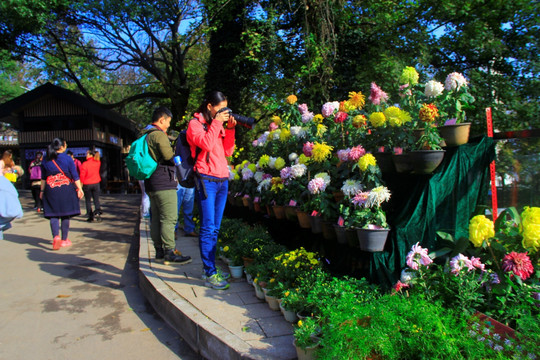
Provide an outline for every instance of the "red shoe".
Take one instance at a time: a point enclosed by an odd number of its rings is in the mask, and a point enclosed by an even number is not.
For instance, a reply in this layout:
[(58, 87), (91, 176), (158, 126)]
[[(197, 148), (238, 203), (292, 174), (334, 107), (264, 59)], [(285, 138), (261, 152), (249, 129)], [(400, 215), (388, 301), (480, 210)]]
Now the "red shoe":
[(61, 246), (62, 242), (61, 238), (58, 235), (54, 237), (53, 242), (52, 249), (55, 250), (59, 250)]
[(61, 247), (68, 247), (72, 245), (72, 242), (68, 239), (64, 240), (62, 240), (61, 243)]

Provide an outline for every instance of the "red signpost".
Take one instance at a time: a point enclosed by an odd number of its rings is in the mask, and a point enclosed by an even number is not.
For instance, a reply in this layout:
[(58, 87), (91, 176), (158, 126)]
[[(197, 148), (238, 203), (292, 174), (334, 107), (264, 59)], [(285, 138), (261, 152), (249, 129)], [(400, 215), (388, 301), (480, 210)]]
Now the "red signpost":
[[(497, 220), (498, 214), (497, 193), (496, 182), (495, 161), (490, 162), (491, 189), (492, 197), (492, 207), (493, 221)], [(487, 131), (487, 135), (493, 139), (493, 125), (491, 109), (490, 107), (486, 108)]]

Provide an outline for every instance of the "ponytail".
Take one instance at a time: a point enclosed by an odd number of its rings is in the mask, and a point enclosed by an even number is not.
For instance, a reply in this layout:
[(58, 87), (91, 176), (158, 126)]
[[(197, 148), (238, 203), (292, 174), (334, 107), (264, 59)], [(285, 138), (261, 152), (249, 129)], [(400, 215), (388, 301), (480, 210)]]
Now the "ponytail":
[(46, 155), (49, 161), (50, 160), (56, 160), (58, 156), (58, 150), (67, 143), (65, 141), (63, 138), (55, 138), (48, 146)]
[(197, 110), (197, 112), (202, 114), (207, 123), (211, 123), (212, 121), (210, 110), (208, 110), (208, 104), (215, 106), (224, 101), (228, 99), (222, 92), (218, 91), (212, 91), (207, 94), (205, 98)]

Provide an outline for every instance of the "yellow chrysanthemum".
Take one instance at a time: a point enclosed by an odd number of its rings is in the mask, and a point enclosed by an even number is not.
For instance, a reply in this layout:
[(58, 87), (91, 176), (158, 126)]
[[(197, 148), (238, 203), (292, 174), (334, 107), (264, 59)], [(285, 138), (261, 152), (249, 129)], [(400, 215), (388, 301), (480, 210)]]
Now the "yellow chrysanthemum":
[(345, 100), (347, 101), (341, 101), (340, 104), (339, 111), (342, 112), (348, 113), (351, 111), (356, 109), (356, 106), (351, 103), (350, 100)]
[(250, 163), (248, 166), (248, 167), (254, 174), (257, 170), (257, 166), (254, 163)]
[(283, 128), (280, 133), (280, 140), (283, 142), (287, 141), (291, 136), (291, 133), (289, 129), (285, 128)]
[(271, 187), (271, 191), (276, 192), (278, 192), (284, 188), (284, 186), (281, 177), (273, 177), (271, 181), (272, 186)]
[(370, 153), (367, 153), (358, 160), (358, 165), (361, 171), (366, 171), (370, 165), (374, 166), (378, 165), (377, 164), (375, 157)]
[(271, 117), (272, 122), (273, 122), (277, 125), (279, 126), (282, 122), (281, 118), (279, 116), (275, 115)]
[(418, 84), (419, 77), (418, 73), (414, 67), (405, 67), (400, 77), (399, 82), (401, 84), (407, 84), (414, 85)]
[(365, 95), (364, 95), (360, 92), (349, 92), (349, 103), (353, 106), (358, 109), (362, 109), (365, 104)]
[(223, 251), (226, 252), (230, 251), (229, 250), (229, 246), (225, 246), (224, 248), (223, 246)]
[(302, 327), (303, 325), (302, 319), (301, 321), (300, 319), (297, 323), (298, 327)]
[(327, 158), (331, 156), (331, 151), (332, 153), (333, 147), (331, 146), (326, 144), (325, 142), (321, 143), (315, 142), (313, 146), (311, 159), (312, 158), (314, 162), (322, 162), (326, 160)]
[(353, 118), (352, 123), (352, 124), (355, 128), (359, 128), (367, 124), (367, 119), (365, 115), (357, 115)]
[(270, 160), (270, 156), (265, 154), (266, 155), (262, 155), (259, 160), (258, 163), (259, 168), (264, 168), (268, 166)]
[(240, 180), (240, 176), (238, 172), (235, 171), (234, 174), (233, 180)]
[(322, 137), (327, 130), (327, 126), (326, 126), (322, 124), (317, 124), (316, 136), (318, 137)]
[(478, 215), (473, 217), (470, 221), (469, 228), (469, 239), (475, 247), (479, 247), (483, 244), (484, 240), (487, 240), (495, 236), (494, 223), (484, 215)]
[(310, 161), (310, 157), (305, 156), (305, 154), (300, 154), (300, 156), (298, 158), (298, 162), (299, 164), (303, 164), (305, 165), (309, 163)]
[(242, 167), (242, 164), (237, 164), (234, 169), (235, 169), (236, 172), (239, 172)]
[(289, 95), (286, 99), (286, 101), (287, 103), (292, 105), (296, 103), (297, 101), (297, 97), (294, 95)]
[(278, 157), (275, 161), (274, 165), (276, 170), (280, 170), (284, 168), (282, 167), (285, 167), (285, 163), (286, 164), (284, 159), (280, 157)]
[(385, 117), (384, 113), (380, 112), (374, 112), (369, 116), (369, 120), (372, 125), (376, 128), (380, 127), (384, 125), (386, 121), (386, 117)]
[(533, 253), (537, 252), (540, 248), (540, 207), (528, 207), (527, 205), (521, 215), (522, 219), (522, 232), (523, 238), (522, 243), (523, 247)]
[(403, 125), (401, 114), (402, 110), (395, 106), (392, 106), (387, 108), (384, 112), (384, 114), (390, 126), (395, 127), (399, 127)]
[(243, 168), (250, 163), (249, 162), (248, 160), (243, 160), (241, 164), (242, 169)]
[(322, 114), (317, 114), (313, 117), (312, 121), (318, 124), (321, 124), (323, 122), (324, 118)]

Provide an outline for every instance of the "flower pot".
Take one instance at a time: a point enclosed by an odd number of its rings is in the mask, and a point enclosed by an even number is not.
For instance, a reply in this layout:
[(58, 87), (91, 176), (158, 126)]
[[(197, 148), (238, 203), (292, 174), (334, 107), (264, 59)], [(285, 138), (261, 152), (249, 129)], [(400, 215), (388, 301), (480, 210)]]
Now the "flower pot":
[(461, 124), (445, 125), (438, 127), (439, 132), (448, 147), (459, 146), (467, 143), (469, 138), (470, 129), (471, 123), (459, 123)]
[(390, 229), (357, 229), (357, 234), (361, 250), (369, 252), (378, 252), (383, 251)]
[(265, 299), (268, 304), (270, 309), (274, 311), (278, 311), (280, 310), (279, 307), (278, 299), (276, 297), (265, 294)]
[(351, 247), (359, 248), (359, 243), (357, 235), (357, 229), (355, 228), (346, 228), (346, 236), (347, 244)]
[(298, 218), (296, 213), (297, 207), (295, 206), (285, 206), (285, 215), (287, 219), (288, 220), (296, 222)]
[(316, 343), (303, 349), (297, 346), (296, 344), (296, 340), (294, 340), (293, 343), (296, 349), (297, 355), (298, 360), (311, 360), (315, 359), (315, 356), (317, 351), (319, 347), (319, 343)]
[(329, 240), (335, 240), (336, 238), (336, 233), (334, 229), (333, 224), (328, 221), (322, 221), (321, 226), (324, 239)]
[(255, 293), (257, 298), (261, 300), (265, 300), (265, 298), (264, 293), (262, 289), (258, 284), (254, 283)]
[(285, 219), (286, 217), (285, 210), (285, 206), (275, 205), (271, 208), (273, 209), (274, 216), (275, 214), (276, 219)]
[(396, 172), (392, 159), (392, 153), (378, 152), (373, 154), (382, 173), (394, 173)]
[(227, 200), (230, 205), (235, 205), (235, 197), (231, 194), (229, 193), (227, 197)]
[(308, 311), (298, 311), (296, 314), (299, 319), (302, 320), (306, 319), (308, 317), (312, 317), (312, 313), (311, 315)]
[(266, 210), (269, 217), (275, 217), (275, 214), (273, 210), (273, 207), (269, 206), (271, 205), (266, 205)]
[(239, 196), (237, 196), (237, 198), (236, 196), (234, 200), (235, 202), (235, 206), (237, 206), (242, 207), (243, 205), (243, 197)]
[(246, 272), (244, 268), (244, 273), (246, 276), (246, 282), (251, 285), (253, 284), (253, 279), (252, 275)]
[(238, 279), (243, 277), (243, 267), (242, 265), (238, 266), (229, 265), (229, 267), (230, 273), (232, 278)]
[(412, 167), (409, 154), (405, 153), (401, 154), (398, 154), (400, 155), (394, 154), (392, 155), (392, 159), (397, 173), (408, 173), (412, 171)]
[(297, 219), (298, 217), (299, 226), (302, 228), (308, 229), (311, 228), (311, 223), (310, 216), (307, 212), (297, 209), (296, 211)]
[(346, 228), (344, 226), (340, 226), (336, 224), (333, 224), (334, 229), (336, 237), (338, 244), (347, 244), (346, 232)]
[(245, 207), (249, 207), (250, 205), (251, 198), (249, 197), (244, 197), (242, 198), (243, 206)]
[(298, 318), (295, 312), (293, 311), (288, 310), (282, 306), (281, 302), (280, 305), (280, 309), (286, 321), (290, 322), (291, 323), (295, 323), (298, 319)]
[(250, 265), (254, 262), (254, 259), (253, 258), (245, 257), (246, 256), (242, 257), (243, 262), (244, 266), (244, 267), (248, 267)]
[(418, 150), (416, 151), (412, 151), (409, 153), (412, 169), (415, 174), (429, 174), (433, 172), (441, 163), (444, 157), (445, 151), (443, 150)]
[(262, 210), (260, 202), (253, 202), (253, 207), (255, 212), (262, 212)]
[(310, 220), (312, 233), (317, 234), (321, 233), (322, 231), (322, 218), (319, 216), (314, 216), (310, 215)]

